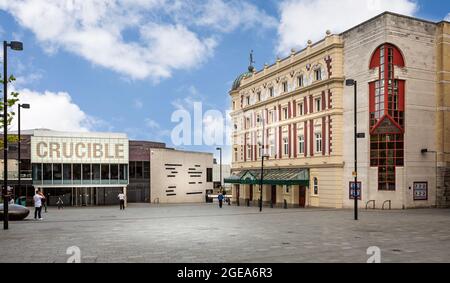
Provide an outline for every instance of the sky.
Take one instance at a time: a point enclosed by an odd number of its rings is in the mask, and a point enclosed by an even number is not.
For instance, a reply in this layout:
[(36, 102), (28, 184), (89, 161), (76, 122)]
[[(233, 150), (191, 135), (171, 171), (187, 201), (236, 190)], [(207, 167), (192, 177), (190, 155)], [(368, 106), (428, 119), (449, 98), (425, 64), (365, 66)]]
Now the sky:
[[(305, 46), (308, 40), (318, 41), (324, 37), (326, 30), (339, 33), (384, 11), (390, 11), (434, 21), (450, 20), (450, 1), (433, 0), (182, 0), (0, 0), (0, 40), (18, 40), (24, 42), (24, 52), (8, 52), (8, 70), (18, 79), (11, 88), (20, 93), (21, 103), (31, 103), (31, 109), (22, 111), (22, 129), (44, 128), (62, 131), (126, 132), (130, 139), (161, 141), (179, 149), (212, 152), (216, 154), (216, 146), (224, 146), (224, 163), (230, 163), (231, 155), (225, 137), (195, 145), (174, 143), (173, 133), (179, 121), (174, 113), (186, 111), (194, 116), (195, 103), (201, 103), (201, 117), (190, 121), (192, 136), (200, 130), (212, 135), (223, 127), (231, 105), (228, 93), (235, 78), (248, 69), (250, 50), (254, 52), (255, 65), (258, 70), (266, 63), (271, 64), (279, 57), (286, 56), (292, 48), (299, 49)], [(14, 121), (10, 130), (16, 129), (18, 121)]]

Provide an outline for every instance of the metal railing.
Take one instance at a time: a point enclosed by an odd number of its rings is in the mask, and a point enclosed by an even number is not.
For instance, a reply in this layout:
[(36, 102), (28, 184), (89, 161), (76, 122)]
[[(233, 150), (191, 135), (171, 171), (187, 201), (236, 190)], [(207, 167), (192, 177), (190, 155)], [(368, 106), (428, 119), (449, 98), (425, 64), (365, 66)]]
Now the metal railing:
[(370, 203), (373, 203), (373, 208), (371, 209), (375, 210), (376, 208), (376, 201), (374, 200), (369, 200), (366, 204), (366, 208), (364, 209), (368, 210), (368, 207)]

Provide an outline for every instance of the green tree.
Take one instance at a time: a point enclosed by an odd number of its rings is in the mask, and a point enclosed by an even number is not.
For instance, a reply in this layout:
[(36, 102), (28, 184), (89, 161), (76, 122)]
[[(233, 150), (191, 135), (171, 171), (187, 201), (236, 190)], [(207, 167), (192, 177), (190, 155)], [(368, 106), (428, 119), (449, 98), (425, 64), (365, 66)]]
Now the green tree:
[[(4, 116), (0, 117), (0, 131), (3, 131), (4, 126), (5, 122), (10, 126), (16, 114), (14, 111), (8, 111), (8, 114), (6, 118), (6, 122)], [(19, 100), (19, 93), (17, 92), (12, 92), (8, 95), (9, 99), (8, 98), (7, 103), (8, 109), (12, 109), (12, 108)], [(16, 135), (9, 135), (8, 138), (8, 143), (17, 143), (18, 141), (18, 136)], [(0, 114), (3, 115), (4, 108), (3, 97), (0, 103)], [(8, 84), (9, 84), (13, 83), (16, 79), (12, 74), (8, 79)], [(3, 149), (4, 145), (3, 138), (2, 136), (0, 139), (0, 149)], [(0, 78), (0, 84), (3, 85), (4, 81), (4, 80)], [(1, 94), (2, 90), (0, 90)]]

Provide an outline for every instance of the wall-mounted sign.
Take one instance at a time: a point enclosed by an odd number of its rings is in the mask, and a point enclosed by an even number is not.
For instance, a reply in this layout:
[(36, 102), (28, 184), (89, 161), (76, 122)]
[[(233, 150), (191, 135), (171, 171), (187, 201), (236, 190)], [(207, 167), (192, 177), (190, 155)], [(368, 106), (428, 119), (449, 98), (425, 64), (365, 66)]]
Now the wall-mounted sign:
[(373, 131), (372, 134), (401, 134), (403, 133), (401, 128), (398, 127), (388, 116), (384, 116)]
[(417, 201), (424, 201), (428, 200), (428, 183), (426, 182), (415, 182), (413, 186), (413, 190), (414, 200)]
[(355, 198), (355, 187), (356, 187), (356, 194), (358, 198), (358, 200), (362, 200), (362, 183), (360, 182), (358, 182), (356, 186), (355, 185), (355, 182), (350, 182), (349, 185), (349, 199), (354, 200)]
[(113, 163), (128, 164), (128, 139), (120, 137), (101, 137), (83, 136), (83, 133), (78, 136), (32, 136), (31, 141), (31, 163)]

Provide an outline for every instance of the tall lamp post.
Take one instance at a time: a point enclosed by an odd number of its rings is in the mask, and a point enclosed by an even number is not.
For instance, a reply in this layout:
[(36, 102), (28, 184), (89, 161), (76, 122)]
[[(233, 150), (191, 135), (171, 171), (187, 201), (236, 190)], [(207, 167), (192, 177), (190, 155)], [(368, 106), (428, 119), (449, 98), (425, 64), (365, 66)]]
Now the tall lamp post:
[(12, 50), (19, 51), (23, 51), (23, 46), (22, 42), (14, 41), (10, 42), (4, 41), (3, 44), (3, 56), (4, 66), (3, 79), (4, 89), (3, 96), (4, 110), (3, 117), (4, 127), (3, 131), (4, 137), (3, 136), (4, 152), (3, 158), (4, 160), (4, 180), (3, 189), (4, 211), (4, 230), (8, 230), (9, 227), (8, 222), (8, 194), (7, 190), (8, 186), (8, 142), (7, 140), (8, 112), (7, 108), (8, 104), (8, 92), (7, 87), (8, 83), (7, 64), (7, 49), (9, 46)]
[(261, 164), (260, 189), (260, 193), (259, 206), (260, 212), (262, 212), (263, 202), (263, 189), (264, 169), (264, 159), (269, 158), (269, 156), (265, 151), (265, 138), (264, 140), (265, 132), (265, 120), (264, 118), (260, 118), (259, 117), (258, 122), (262, 123), (263, 128), (262, 135), (262, 143), (260, 144), (261, 148)]
[(354, 86), (354, 178), (354, 212), (354, 219), (358, 221), (358, 192), (357, 194), (358, 186), (358, 178), (357, 173), (358, 175), (357, 166), (357, 140), (358, 136), (357, 129), (357, 81), (352, 79), (347, 79), (346, 82), (346, 86)]
[(219, 171), (220, 177), (220, 189), (221, 191), (223, 187), (222, 186), (222, 149), (221, 147), (217, 147), (216, 150), (218, 150), (220, 153), (220, 169), (219, 167), (220, 173)]
[(22, 163), (21, 156), (21, 108), (26, 109), (30, 109), (30, 104), (18, 104), (18, 184), (19, 192), (21, 189), (21, 161)]

